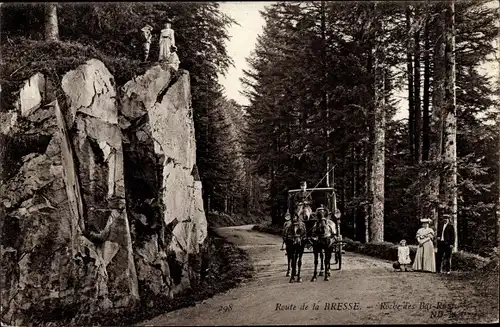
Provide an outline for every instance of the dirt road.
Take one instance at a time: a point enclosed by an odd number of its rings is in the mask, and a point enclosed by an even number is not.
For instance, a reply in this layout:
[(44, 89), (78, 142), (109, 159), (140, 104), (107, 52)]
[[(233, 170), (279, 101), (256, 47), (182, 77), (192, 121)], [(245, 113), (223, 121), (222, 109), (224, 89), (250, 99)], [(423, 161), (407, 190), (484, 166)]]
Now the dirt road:
[(307, 324), (362, 324), (381, 323), (396, 324), (415, 323), (492, 322), (492, 306), (480, 305), (473, 287), (463, 282), (455, 282), (450, 276), (427, 273), (407, 272), (394, 272), (390, 262), (347, 252), (343, 257), (343, 270), (332, 270), (331, 281), (325, 282), (321, 276), (316, 282), (310, 282), (313, 269), (313, 254), (304, 254), (303, 263), (302, 283), (289, 283), (289, 278), (285, 277), (286, 269), (286, 258), (284, 251), (280, 251), (281, 241), (279, 237), (250, 230), (251, 225), (217, 229), (219, 234), (248, 252), (256, 271), (255, 277), (241, 286), (202, 302), (195, 306), (171, 312), (142, 323), (141, 326), (192, 325)]

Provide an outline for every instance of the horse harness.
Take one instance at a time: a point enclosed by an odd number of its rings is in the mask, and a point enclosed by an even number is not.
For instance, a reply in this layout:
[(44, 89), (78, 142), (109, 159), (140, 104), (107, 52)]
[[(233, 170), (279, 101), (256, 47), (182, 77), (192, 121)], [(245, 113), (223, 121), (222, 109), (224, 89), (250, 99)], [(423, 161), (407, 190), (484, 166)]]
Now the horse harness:
[(326, 233), (320, 236), (317, 237), (322, 238), (334, 238), (336, 237), (336, 233), (335, 229), (336, 227), (334, 224), (334, 222), (324, 217), (319, 219), (318, 220), (314, 225), (312, 228), (315, 232), (319, 226), (318, 223), (321, 221), (325, 221), (326, 229), (327, 230)]

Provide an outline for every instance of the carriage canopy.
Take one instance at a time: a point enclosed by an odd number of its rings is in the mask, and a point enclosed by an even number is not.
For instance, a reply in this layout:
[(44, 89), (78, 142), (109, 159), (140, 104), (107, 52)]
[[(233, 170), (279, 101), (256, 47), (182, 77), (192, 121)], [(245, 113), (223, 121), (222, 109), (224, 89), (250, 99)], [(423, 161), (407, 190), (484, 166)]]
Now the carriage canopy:
[(308, 197), (307, 199), (314, 213), (318, 207), (324, 206), (328, 211), (332, 218), (340, 219), (340, 211), (337, 207), (336, 202), (336, 196), (334, 188), (330, 187), (322, 187), (319, 188), (293, 189), (288, 191), (288, 209), (289, 213), (294, 212), (298, 200), (305, 196), (299, 197), (297, 196), (305, 191)]

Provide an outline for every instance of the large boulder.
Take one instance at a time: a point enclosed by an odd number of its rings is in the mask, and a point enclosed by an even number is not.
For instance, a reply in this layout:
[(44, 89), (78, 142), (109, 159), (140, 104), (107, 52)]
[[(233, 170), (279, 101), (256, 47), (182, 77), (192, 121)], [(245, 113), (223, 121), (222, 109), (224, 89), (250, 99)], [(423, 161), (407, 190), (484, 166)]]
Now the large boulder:
[[(38, 73), (24, 83), (13, 111), (1, 114), (0, 137), (5, 146), (1, 151), (2, 167), (0, 185), (1, 320), (13, 324), (28, 324), (31, 317), (49, 316), (62, 308), (70, 315), (77, 312), (90, 314), (105, 310), (121, 310), (132, 308), (138, 301), (148, 300), (150, 294), (173, 296), (187, 287), (198, 274), (193, 263), (206, 236), (207, 227), (201, 196), (201, 183), (195, 172), (195, 142), (188, 73), (183, 70), (173, 75), (158, 65), (124, 85), (117, 94), (113, 77), (103, 63), (97, 60), (90, 61), (65, 74), (59, 83), (53, 83)], [(65, 98), (62, 102), (56, 101), (54, 85), (60, 85)]]
[(196, 148), (191, 104), (189, 74), (185, 71), (174, 72), (157, 65), (142, 75), (122, 86), (120, 98), (122, 104), (120, 121), (124, 135), (125, 163), (129, 210), (133, 217), (131, 221), (134, 231), (134, 244), (139, 283), (144, 294), (151, 292), (156, 295), (166, 292), (171, 296), (187, 287), (193, 278), (193, 272), (190, 266), (192, 255), (199, 253), (199, 246), (204, 240), (208, 230), (201, 197), (201, 181), (195, 180), (196, 160)]

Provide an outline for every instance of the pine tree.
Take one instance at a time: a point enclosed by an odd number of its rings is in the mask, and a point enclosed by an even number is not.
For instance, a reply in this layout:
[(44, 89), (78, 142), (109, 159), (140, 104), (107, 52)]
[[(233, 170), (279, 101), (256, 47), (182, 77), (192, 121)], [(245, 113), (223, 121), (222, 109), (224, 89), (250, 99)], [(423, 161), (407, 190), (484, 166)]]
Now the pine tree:
[(415, 146), (414, 144), (415, 154), (415, 161), (418, 165), (422, 159), (422, 144), (421, 140), (422, 134), (422, 121), (421, 100), (420, 93), (421, 87), (420, 68), (420, 59), (421, 55), (420, 40), (422, 15), (420, 6), (416, 6), (415, 11), (415, 16), (418, 17), (418, 22), (415, 23), (414, 33), (413, 38), (414, 36), (414, 84), (413, 82), (414, 88), (414, 123), (415, 123), (414, 130), (414, 138)]
[[(499, 109), (497, 113), (497, 146), (498, 146), (497, 153), (498, 166), (497, 175), (497, 189), (498, 195), (497, 193), (496, 217), (496, 238), (497, 244), (500, 244), (500, 110), (497, 103), (497, 109)], [(498, 103), (500, 103), (500, 26), (499, 24), (497, 34), (498, 32), (497, 39), (497, 61), (499, 69), (497, 76), (497, 89)], [(500, 23), (500, 0), (499, 0), (498, 20)], [(497, 254), (500, 255), (500, 250)]]
[[(406, 40), (407, 44), (407, 64), (408, 86), (408, 106), (409, 118), (408, 122), (410, 154), (412, 158), (414, 157), (415, 147), (415, 122), (414, 91), (413, 62), (412, 45), (411, 47), (413, 38), (407, 36)], [(406, 29), (408, 33), (411, 33), (411, 27), (412, 23), (411, 18), (411, 6), (407, 5), (405, 10), (406, 20)]]
[[(385, 131), (386, 127), (385, 100), (385, 73), (384, 60), (382, 46), (382, 36), (384, 32), (382, 20), (378, 20), (375, 24), (374, 31), (375, 44), (374, 45), (374, 72), (375, 76), (374, 89), (374, 113), (373, 117), (374, 121), (374, 134), (371, 185), (373, 215), (370, 222), (370, 241), (375, 242), (382, 242), (384, 239), (384, 197), (385, 163)], [(375, 11), (378, 9), (375, 3)]]
[(458, 250), (457, 193), (457, 168), (456, 135), (457, 131), (456, 114), (455, 74), (455, 4), (454, 0), (448, 0), (445, 13), (445, 29), (444, 33), (445, 41), (445, 83), (444, 81), (445, 97), (444, 104), (442, 108), (444, 121), (443, 136), (443, 158), (444, 168), (442, 181), (443, 191), (443, 213), (449, 214), (453, 223), (456, 237), (455, 238), (454, 251)]
[(430, 73), (430, 55), (431, 57), (430, 50), (430, 35), (429, 31), (430, 27), (430, 7), (429, 2), (426, 2), (425, 9), (424, 34), (423, 36), (424, 40), (424, 72), (423, 95), (423, 110), (422, 133), (422, 157), (423, 161), (427, 161), (429, 158), (429, 140), (430, 118)]
[[(232, 61), (226, 50), (225, 41), (229, 39), (227, 29), (234, 21), (220, 11), (218, 3), (95, 3), (93, 4), (58, 4), (56, 9), (55, 4), (48, 5), (52, 17), (50, 26), (57, 27), (57, 15), (59, 15), (59, 36), (62, 41), (82, 42), (87, 47), (96, 49), (112, 62), (118, 62), (117, 72), (134, 68), (142, 57), (140, 29), (147, 23), (153, 27), (153, 33), (159, 32), (167, 17), (173, 21), (172, 25), (176, 33), (176, 42), (181, 63), (180, 67), (190, 72), (192, 101), (197, 147), (197, 164), (204, 187), (203, 195), (206, 203), (211, 187), (222, 180), (224, 176), (231, 176), (228, 154), (220, 150), (219, 137), (216, 133), (226, 133), (227, 127), (219, 122), (223, 119), (215, 108), (222, 95), (222, 89), (218, 82), (219, 75), (225, 74)], [(40, 5), (20, 5), (2, 5), (2, 33), (6, 32), (11, 37), (27, 36), (34, 39), (41, 39), (38, 31), (44, 31), (45, 13)], [(153, 39), (150, 58), (157, 58), (158, 44), (157, 39)], [(121, 80), (115, 76), (117, 83), (124, 83), (129, 79)], [(52, 36), (57, 29), (50, 28)], [(226, 159), (218, 160), (218, 154)], [(225, 201), (223, 197), (216, 201)], [(221, 134), (220, 139), (226, 138)]]

